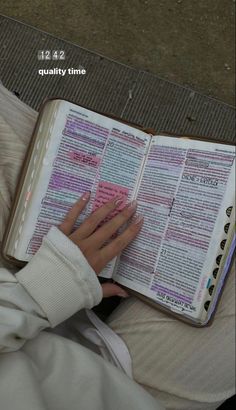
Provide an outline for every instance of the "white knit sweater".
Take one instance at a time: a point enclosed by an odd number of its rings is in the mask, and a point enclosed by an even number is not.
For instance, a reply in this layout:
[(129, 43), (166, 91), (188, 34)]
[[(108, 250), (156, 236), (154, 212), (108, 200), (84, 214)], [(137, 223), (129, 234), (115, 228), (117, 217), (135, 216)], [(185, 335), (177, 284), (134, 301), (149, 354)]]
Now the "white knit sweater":
[(43, 241), (41, 248), (28, 264), (15, 275), (6, 269), (0, 267), (0, 386), (1, 410), (79, 410), (142, 409), (164, 409), (159, 402), (150, 395), (141, 387), (130, 379), (121, 371), (95, 353), (80, 345), (61, 336), (43, 331), (46, 328), (53, 327), (65, 320), (84, 307), (90, 308), (99, 303), (102, 297), (102, 291), (96, 275), (85, 259), (78, 247), (61, 232), (53, 226)]

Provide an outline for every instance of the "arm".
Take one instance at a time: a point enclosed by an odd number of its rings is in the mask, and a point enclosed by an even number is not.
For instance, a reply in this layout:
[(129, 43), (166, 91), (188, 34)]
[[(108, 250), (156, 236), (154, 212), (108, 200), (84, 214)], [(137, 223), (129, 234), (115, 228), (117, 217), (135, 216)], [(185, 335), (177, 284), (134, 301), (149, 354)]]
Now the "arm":
[(57, 228), (53, 227), (45, 238), (39, 250), (28, 264), (15, 275), (0, 267), (0, 352), (14, 351), (20, 348), (28, 339), (32, 339), (44, 328), (55, 326), (69, 317), (82, 308), (91, 308), (102, 300), (102, 290), (95, 273), (88, 263), (79, 248)]
[(131, 224), (115, 239), (105, 246), (104, 244), (134, 213), (136, 209), (136, 204), (130, 204), (121, 212), (98, 229), (99, 224), (115, 209), (118, 203), (116, 198), (96, 210), (83, 222), (81, 226), (72, 233), (73, 225), (89, 200), (90, 195), (86, 194), (74, 205), (61, 225), (59, 229), (53, 226), (43, 240), (41, 247), (28, 264), (14, 276), (5, 269), (0, 269), (0, 352), (14, 351), (22, 347), (26, 341), (35, 337), (42, 330), (47, 327), (53, 327), (65, 320), (82, 308), (90, 308), (99, 303), (103, 297), (115, 295), (127, 295), (125, 291), (117, 285), (108, 283), (101, 286), (96, 276), (106, 265), (112, 259), (122, 251), (134, 238), (142, 227), (142, 219), (138, 218)]

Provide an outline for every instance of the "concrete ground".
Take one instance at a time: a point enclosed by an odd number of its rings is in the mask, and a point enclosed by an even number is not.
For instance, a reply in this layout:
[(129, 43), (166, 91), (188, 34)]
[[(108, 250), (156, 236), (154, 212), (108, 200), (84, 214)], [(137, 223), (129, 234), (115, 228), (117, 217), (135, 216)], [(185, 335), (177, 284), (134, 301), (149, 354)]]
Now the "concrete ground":
[(235, 0), (68, 0), (33, 0), (0, 0), (0, 13), (9, 16), (98, 53), (128, 65), (154, 73), (161, 77), (192, 88), (198, 91), (219, 99), (230, 104), (234, 104), (235, 44), (234, 32), (235, 20)]

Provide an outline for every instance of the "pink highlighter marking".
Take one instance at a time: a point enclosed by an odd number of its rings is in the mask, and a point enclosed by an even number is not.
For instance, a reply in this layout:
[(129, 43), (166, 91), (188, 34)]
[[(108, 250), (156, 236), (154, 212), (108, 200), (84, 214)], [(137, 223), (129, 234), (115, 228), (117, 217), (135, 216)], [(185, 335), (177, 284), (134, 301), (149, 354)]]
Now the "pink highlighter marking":
[(97, 209), (99, 207), (111, 200), (116, 196), (117, 196), (121, 197), (121, 202), (117, 208), (110, 214), (108, 218), (106, 218), (106, 221), (110, 219), (114, 216), (121, 210), (123, 209), (126, 204), (129, 192), (129, 189), (125, 187), (112, 183), (104, 181), (99, 181), (98, 186), (94, 200), (93, 205), (93, 211)]
[(85, 153), (86, 152), (74, 151), (70, 151), (69, 154), (70, 159), (76, 162), (93, 167), (98, 167), (99, 164), (101, 159), (98, 156)]

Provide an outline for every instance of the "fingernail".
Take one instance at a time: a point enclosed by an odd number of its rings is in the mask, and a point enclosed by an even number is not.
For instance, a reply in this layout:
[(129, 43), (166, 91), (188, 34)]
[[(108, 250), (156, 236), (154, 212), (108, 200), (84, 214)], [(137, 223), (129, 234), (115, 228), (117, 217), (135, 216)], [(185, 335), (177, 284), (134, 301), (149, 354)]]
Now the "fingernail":
[(85, 192), (82, 196), (81, 199), (85, 201), (85, 200), (89, 199), (90, 195), (91, 195), (91, 191), (89, 191)]
[(124, 200), (123, 198), (119, 196), (120, 197), (117, 197), (114, 201), (115, 206), (118, 206), (122, 204)]
[(127, 209), (132, 210), (134, 210), (137, 206), (137, 200), (134, 200), (132, 201), (128, 204)]
[(125, 292), (124, 293), (120, 293), (116, 295), (123, 298), (125, 298), (129, 297), (129, 294)]
[(144, 218), (143, 215), (137, 215), (134, 219), (133, 223), (136, 224), (141, 223), (139, 222), (143, 221)]

